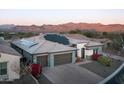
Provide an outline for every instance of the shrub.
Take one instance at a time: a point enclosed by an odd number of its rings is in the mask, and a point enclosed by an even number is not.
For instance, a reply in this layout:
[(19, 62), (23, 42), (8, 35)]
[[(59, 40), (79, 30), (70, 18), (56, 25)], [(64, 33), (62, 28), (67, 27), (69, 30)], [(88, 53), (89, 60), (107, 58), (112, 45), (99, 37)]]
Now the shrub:
[(110, 66), (112, 61), (113, 60), (109, 57), (106, 56), (102, 56), (98, 58), (98, 62), (106, 66)]
[(83, 35), (85, 35), (87, 37), (91, 38), (95, 38), (101, 35), (97, 32), (93, 30), (90, 31), (84, 32), (83, 31)]
[(81, 30), (75, 29), (77, 30), (72, 30), (68, 33), (71, 34), (82, 34)]
[(93, 54), (92, 56), (92, 60), (97, 61), (100, 56), (102, 56), (102, 54)]

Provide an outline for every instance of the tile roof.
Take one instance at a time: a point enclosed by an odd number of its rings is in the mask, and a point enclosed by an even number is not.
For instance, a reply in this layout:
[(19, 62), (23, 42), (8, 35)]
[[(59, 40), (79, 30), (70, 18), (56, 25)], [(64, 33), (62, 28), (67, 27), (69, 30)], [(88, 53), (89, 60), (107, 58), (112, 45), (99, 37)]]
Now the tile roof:
[(86, 46), (102, 46), (103, 44), (99, 42), (93, 41), (87, 38), (83, 38), (85, 37), (81, 38), (81, 37), (79, 34), (80, 40), (78, 37), (77, 39), (78, 35), (76, 35), (77, 37), (74, 37), (70, 35), (66, 35), (68, 36), (64, 35), (69, 39), (70, 42), (74, 44), (83, 43), (87, 43)]
[(25, 38), (25, 40), (33, 42), (36, 42), (38, 44), (34, 44), (36, 45), (30, 47), (25, 45), (21, 43), (21, 40), (19, 40), (12, 42), (14, 44), (20, 48), (26, 51), (31, 54), (46, 53), (58, 52), (67, 51), (72, 51), (77, 49), (72, 47), (71, 47), (61, 44), (54, 42), (49, 41), (44, 39), (40, 34), (39, 36), (35, 36), (30, 38)]
[(4, 45), (0, 44), (0, 53), (4, 53), (13, 55), (20, 56), (21, 56), (19, 53), (9, 46)]

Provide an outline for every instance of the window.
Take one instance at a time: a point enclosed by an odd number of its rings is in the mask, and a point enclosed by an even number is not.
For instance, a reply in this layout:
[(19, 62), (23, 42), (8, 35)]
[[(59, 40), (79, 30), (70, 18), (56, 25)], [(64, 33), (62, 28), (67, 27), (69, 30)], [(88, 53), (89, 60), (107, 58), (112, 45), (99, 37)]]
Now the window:
[(93, 54), (96, 54), (96, 52), (94, 48), (93, 50)]
[(6, 75), (7, 73), (7, 62), (3, 62), (5, 63), (0, 63), (0, 75)]

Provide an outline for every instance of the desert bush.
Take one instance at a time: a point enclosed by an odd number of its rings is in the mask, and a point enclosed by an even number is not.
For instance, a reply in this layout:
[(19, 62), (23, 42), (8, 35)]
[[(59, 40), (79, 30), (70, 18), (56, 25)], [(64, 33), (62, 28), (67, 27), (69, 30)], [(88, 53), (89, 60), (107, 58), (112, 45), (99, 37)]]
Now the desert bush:
[(112, 59), (110, 57), (104, 56), (102, 56), (98, 58), (98, 62), (106, 66), (111, 66)]

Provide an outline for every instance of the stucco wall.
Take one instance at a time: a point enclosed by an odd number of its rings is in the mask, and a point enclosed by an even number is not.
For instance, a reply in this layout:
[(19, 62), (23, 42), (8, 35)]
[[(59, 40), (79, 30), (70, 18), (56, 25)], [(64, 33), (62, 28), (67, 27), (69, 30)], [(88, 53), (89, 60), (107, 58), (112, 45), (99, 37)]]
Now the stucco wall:
[(96, 49), (97, 47), (99, 55), (102, 51), (102, 47), (104, 46), (91, 46), (86, 48), (89, 48), (91, 50), (86, 50), (85, 44), (87, 43), (79, 43), (81, 44), (77, 44), (77, 50), (78, 48), (77, 52), (77, 56), (80, 57), (82, 57), (82, 48), (85, 48), (85, 52), (83, 53), (85, 53), (84, 57), (86, 58), (86, 56), (91, 56), (93, 53), (93, 49)]
[(87, 50), (85, 50), (85, 58), (89, 57), (93, 55), (93, 50), (91, 49)]
[(98, 49), (98, 52), (99, 54), (103, 52), (102, 51), (103, 46), (92, 46), (88, 48), (93, 49)]
[(87, 43), (80, 43), (82, 44), (77, 44), (77, 50), (78, 48), (77, 53), (78, 58), (79, 57), (82, 57), (82, 48), (86, 48), (85, 47), (84, 45)]
[(1, 54), (0, 61), (1, 62), (7, 62), (7, 73), (10, 81), (15, 79), (19, 79), (20, 77), (19, 73), (20, 71), (20, 58), (22, 57), (13, 55), (2, 53), (0, 53)]

